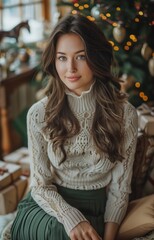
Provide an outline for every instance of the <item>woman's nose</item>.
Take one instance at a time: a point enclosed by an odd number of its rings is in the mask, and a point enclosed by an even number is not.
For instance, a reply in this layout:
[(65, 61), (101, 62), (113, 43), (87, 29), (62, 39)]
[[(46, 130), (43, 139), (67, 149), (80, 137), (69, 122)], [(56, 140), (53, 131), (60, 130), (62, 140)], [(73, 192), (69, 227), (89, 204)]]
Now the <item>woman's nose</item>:
[(77, 71), (77, 67), (75, 61), (74, 60), (70, 60), (68, 63), (68, 71), (72, 73), (72, 72), (76, 72)]

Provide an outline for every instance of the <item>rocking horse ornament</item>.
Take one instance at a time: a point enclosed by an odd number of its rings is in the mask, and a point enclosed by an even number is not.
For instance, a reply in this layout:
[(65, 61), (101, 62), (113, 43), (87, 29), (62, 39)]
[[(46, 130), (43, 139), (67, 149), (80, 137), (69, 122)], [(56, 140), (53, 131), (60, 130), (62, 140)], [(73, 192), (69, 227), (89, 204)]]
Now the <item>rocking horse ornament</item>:
[(18, 41), (18, 39), (20, 34), (20, 30), (23, 28), (26, 28), (30, 33), (30, 26), (28, 22), (28, 19), (27, 21), (23, 21), (10, 30), (8, 31), (0, 30), (0, 42), (1, 42), (3, 38), (8, 37), (17, 39), (16, 40), (17, 43)]

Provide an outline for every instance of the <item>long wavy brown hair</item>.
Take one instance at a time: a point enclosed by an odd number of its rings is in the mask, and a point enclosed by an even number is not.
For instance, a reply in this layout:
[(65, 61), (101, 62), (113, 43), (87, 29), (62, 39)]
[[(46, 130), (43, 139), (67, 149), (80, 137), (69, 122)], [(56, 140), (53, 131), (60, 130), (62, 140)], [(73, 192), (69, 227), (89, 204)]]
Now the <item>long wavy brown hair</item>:
[[(112, 46), (107, 40), (102, 32), (96, 24), (82, 15), (77, 14), (75, 15), (68, 15), (61, 19), (55, 27), (50, 36), (49, 41), (43, 55), (43, 66), (44, 70), (50, 77), (50, 79), (46, 93), (48, 97), (48, 102), (46, 108), (45, 116), (46, 126), (43, 130), (49, 132), (53, 145), (53, 149), (54, 153), (59, 148), (63, 154), (62, 163), (67, 157), (64, 146), (66, 139), (67, 139), (79, 133), (80, 129), (80, 124), (72, 112), (67, 101), (67, 97), (65, 93), (65, 86), (58, 76), (55, 65), (56, 48), (57, 40), (62, 34), (75, 33), (80, 36), (84, 43), (87, 62), (89, 66), (92, 70), (94, 75), (95, 81), (93, 88), (93, 93), (96, 98), (96, 107), (91, 132), (96, 146), (101, 153), (103, 151), (109, 154), (111, 162), (123, 159), (122, 152), (123, 128), (122, 123), (121, 125), (123, 114), (123, 104), (127, 96), (120, 92), (120, 87), (119, 80), (112, 76), (111, 69), (113, 58)], [(68, 127), (68, 121), (69, 123), (69, 130)]]

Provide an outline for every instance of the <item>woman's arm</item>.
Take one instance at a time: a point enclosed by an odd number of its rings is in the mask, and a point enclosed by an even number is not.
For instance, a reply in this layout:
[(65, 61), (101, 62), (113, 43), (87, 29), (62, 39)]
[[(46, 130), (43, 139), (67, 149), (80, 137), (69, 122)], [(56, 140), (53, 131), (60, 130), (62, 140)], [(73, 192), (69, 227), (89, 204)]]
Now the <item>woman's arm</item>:
[(103, 240), (115, 240), (116, 238), (117, 233), (119, 228), (119, 224), (110, 222), (106, 223), (105, 226), (104, 236)]
[(125, 104), (123, 121), (124, 127), (124, 138), (122, 143), (123, 149), (123, 154), (124, 158), (121, 163), (118, 160), (112, 171), (112, 178), (110, 183), (108, 187), (107, 198), (107, 202), (106, 206), (105, 217), (104, 219), (107, 224), (107, 230), (108, 228), (108, 224), (115, 223), (120, 224), (124, 217), (126, 213), (127, 208), (129, 199), (129, 195), (131, 192), (131, 181), (133, 169), (134, 158), (136, 146), (138, 129), (138, 120), (136, 111), (134, 107), (129, 103)]

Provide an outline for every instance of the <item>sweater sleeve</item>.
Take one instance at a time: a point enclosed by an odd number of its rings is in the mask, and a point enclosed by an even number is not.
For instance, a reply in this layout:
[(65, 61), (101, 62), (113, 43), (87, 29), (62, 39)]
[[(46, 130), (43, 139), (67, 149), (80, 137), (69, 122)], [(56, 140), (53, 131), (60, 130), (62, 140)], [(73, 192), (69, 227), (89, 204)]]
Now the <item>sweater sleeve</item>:
[(118, 224), (120, 224), (124, 217), (127, 209), (129, 199), (129, 195), (131, 192), (131, 181), (133, 169), (134, 156), (135, 154), (137, 138), (138, 122), (137, 113), (134, 107), (129, 103), (128, 102), (125, 106), (124, 113), (124, 123), (123, 123), (125, 126), (124, 130), (123, 151), (124, 158), (122, 162), (117, 162), (115, 166), (112, 171), (112, 179), (109, 185), (107, 201), (105, 215), (105, 222), (114, 222)]
[(42, 209), (48, 214), (57, 218), (58, 221), (63, 224), (67, 234), (69, 235), (71, 230), (79, 223), (83, 221), (87, 221), (80, 211), (73, 207), (68, 204), (57, 191), (57, 190), (54, 184), (52, 184), (53, 178), (52, 172), (50, 168), (51, 166), (50, 160), (49, 160), (47, 152), (48, 143), (43, 134), (42, 130), (44, 119), (44, 115), (45, 107), (43, 101), (34, 104), (30, 109), (27, 115), (27, 121), (28, 143), (28, 147), (31, 159), (30, 167), (31, 169), (31, 184), (30, 186), (31, 190), (31, 194), (33, 198)]

